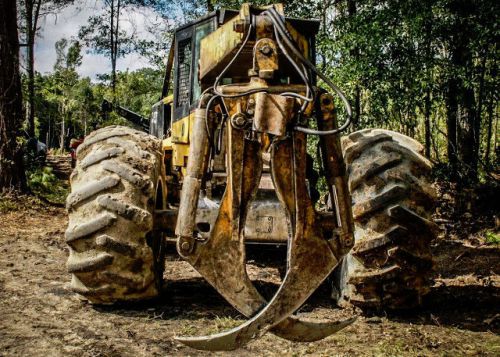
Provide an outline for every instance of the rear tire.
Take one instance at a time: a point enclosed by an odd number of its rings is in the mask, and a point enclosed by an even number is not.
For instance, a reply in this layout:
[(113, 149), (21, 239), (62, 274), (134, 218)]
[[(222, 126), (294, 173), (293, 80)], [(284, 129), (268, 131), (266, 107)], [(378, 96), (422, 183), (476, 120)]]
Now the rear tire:
[(66, 233), (66, 240), (71, 251), (66, 266), (72, 275), (71, 288), (92, 302), (99, 304), (108, 304), (120, 301), (140, 300), (154, 297), (160, 292), (163, 270), (163, 242), (160, 234), (153, 234), (153, 212), (155, 208), (156, 189), (160, 176), (162, 161), (161, 147), (158, 139), (147, 134), (130, 128), (115, 126), (110, 126), (91, 133), (79, 147), (77, 152), (78, 160), (76, 167), (71, 176), (71, 193), (67, 198), (67, 208), (69, 212), (69, 224)]
[(391, 131), (378, 129), (368, 129), (352, 133), (342, 140), (345, 161), (348, 169), (350, 191), (352, 196), (355, 227), (355, 245), (342, 264), (340, 275), (340, 295), (352, 304), (365, 309), (406, 309), (420, 305), (423, 297), (429, 290), (429, 274), (432, 268), (432, 258), (430, 250), (430, 242), (435, 238), (436, 226), (430, 219), (435, 204), (435, 194), (429, 179), (431, 164), (422, 154), (423, 146), (411, 138)]

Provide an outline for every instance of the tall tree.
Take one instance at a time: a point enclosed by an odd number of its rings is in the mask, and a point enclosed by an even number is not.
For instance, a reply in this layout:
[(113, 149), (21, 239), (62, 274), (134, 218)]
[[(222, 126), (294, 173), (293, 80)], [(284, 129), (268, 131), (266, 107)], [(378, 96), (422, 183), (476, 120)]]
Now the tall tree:
[(491, 44), (495, 44), (498, 39), (497, 20), (496, 15), (499, 8), (497, 3), (489, 0), (476, 1), (472, 2), (465, 0), (449, 0), (443, 8), (449, 13), (450, 20), (445, 28), (443, 42), (449, 55), (445, 62), (448, 75), (448, 96), (447, 100), (449, 149), (452, 151), (449, 155), (450, 164), (459, 182), (468, 185), (475, 183), (478, 178), (479, 151), (481, 136), (481, 126), (484, 98), (488, 91), (485, 91), (487, 66), (491, 63), (496, 54), (490, 54)]
[(31, 137), (35, 137), (35, 58), (34, 49), (36, 38), (40, 29), (39, 23), (41, 19), (49, 14), (55, 14), (65, 6), (71, 4), (75, 0), (19, 0), (21, 26), (20, 29), (23, 36), (23, 46), (26, 47), (26, 57), (27, 85), (27, 113), (28, 125), (27, 132)]
[[(496, 91), (497, 87), (491, 84), (490, 89), (488, 107), (486, 112), (487, 116), (487, 125), (486, 140), (485, 159), (485, 163), (486, 169), (488, 172), (491, 168), (490, 162), (491, 144), (493, 133), (494, 111), (494, 107), (498, 101), (497, 93)], [(496, 79), (497, 73), (497, 59), (496, 56), (492, 63), (491, 73), (491, 77)], [(495, 144), (498, 142), (495, 139)], [(496, 148), (496, 144), (494, 147), (494, 149)]]
[(57, 95), (59, 95), (61, 125), (60, 140), (60, 149), (64, 150), (67, 139), (67, 128), (74, 112), (78, 111), (79, 102), (75, 97), (75, 88), (78, 83), (78, 75), (75, 69), (81, 64), (82, 58), (80, 52), (81, 48), (79, 42), (74, 40), (68, 48), (68, 41), (64, 38), (56, 42), (55, 46), (57, 55), (56, 62), (54, 66), (55, 73), (54, 74), (58, 84), (57, 89)]
[(111, 85), (114, 97), (116, 90), (117, 73), (116, 73), (117, 59), (135, 50), (139, 43), (144, 44), (144, 42), (136, 40), (134, 33), (126, 32), (122, 26), (123, 19), (122, 18), (123, 12), (133, 7), (139, 7), (149, 5), (156, 2), (152, 2), (141, 0), (103, 0), (104, 6), (102, 13), (89, 17), (88, 24), (82, 27), (79, 32), (79, 36), (89, 48), (91, 48), (95, 53), (102, 54), (110, 58), (111, 66)]
[[(354, 112), (353, 119), (354, 123), (358, 123), (361, 113), (361, 98), (360, 87), (356, 80), (354, 87), (354, 101), (353, 106)], [(356, 0), (347, 0), (347, 5), (348, 17), (355, 18), (357, 10)], [(353, 46), (353, 47), (350, 51), (350, 55), (357, 63), (359, 56), (359, 49), (357, 46)]]
[(17, 140), (23, 116), (22, 109), (22, 97), (21, 84), (19, 70), (19, 44), (17, 22), (17, 15), (16, 2), (2, 0), (0, 3), (0, 190), (11, 189), (27, 190), (26, 179), (23, 167), (22, 156), (22, 152)]

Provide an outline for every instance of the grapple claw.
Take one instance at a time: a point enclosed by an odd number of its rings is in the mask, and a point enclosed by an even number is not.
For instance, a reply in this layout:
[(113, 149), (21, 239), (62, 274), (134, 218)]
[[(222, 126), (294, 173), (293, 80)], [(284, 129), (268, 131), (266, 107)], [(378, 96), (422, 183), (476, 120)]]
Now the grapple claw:
[[(274, 328), (273, 332), (282, 325), (286, 326), (287, 333), (294, 332), (294, 336), (300, 336), (300, 339), (288, 339), (297, 342), (313, 342), (324, 338), (343, 329), (353, 323), (358, 317), (356, 317), (336, 322), (325, 322), (321, 323), (315, 322), (302, 321), (298, 324), (283, 324), (283, 322), (291, 320), (298, 321), (294, 318), (290, 318), (285, 320)], [(239, 335), (235, 334), (229, 334), (230, 331), (223, 333), (205, 336), (188, 337), (184, 336), (178, 336), (174, 339), (194, 349), (210, 351), (227, 351), (234, 350), (242, 346), (246, 342), (241, 340)]]
[[(273, 144), (272, 162), (272, 173), (278, 197), (286, 209), (292, 223), (292, 237), (289, 243), (289, 268), (282, 284), (271, 301), (249, 320), (240, 326), (225, 332), (209, 336), (195, 337), (177, 337), (179, 341), (197, 349), (210, 350), (232, 350), (240, 347), (252, 339), (260, 336), (276, 325), (274, 332), (285, 336), (294, 341), (309, 341), (323, 338), (352, 323), (353, 319), (321, 325), (289, 318), (317, 288), (338, 264), (337, 256), (330, 246), (317, 222), (315, 212), (307, 192), (305, 177), (305, 135), (298, 133), (292, 138)], [(236, 307), (243, 308), (244, 314), (248, 316), (255, 312), (263, 301), (246, 274), (244, 256), (244, 238), (240, 230), (237, 242), (230, 239), (228, 230), (220, 231), (217, 227), (226, 226), (219, 223), (214, 226), (214, 233), (207, 243), (212, 245), (211, 249), (205, 251), (206, 255), (191, 264)], [(226, 193), (220, 209), (218, 221), (228, 217), (227, 211), (229, 207), (229, 197), (236, 199), (235, 192), (242, 194), (238, 202), (245, 203), (240, 207), (240, 217), (245, 217), (247, 207), (258, 181), (254, 179), (251, 185), (242, 184), (243, 189), (239, 191), (234, 186), (234, 179), (241, 171), (233, 169), (233, 177), (227, 180), (229, 189)], [(243, 170), (251, 170), (249, 158), (254, 156), (250, 147), (240, 151), (235, 145), (230, 155), (240, 152), (244, 155)], [(226, 260), (214, 255), (223, 253)], [(242, 226), (232, 224), (233, 235), (235, 228)], [(219, 244), (215, 250), (213, 244)]]
[[(311, 280), (304, 282), (300, 277), (305, 273), (310, 276), (306, 266), (311, 266), (311, 264), (305, 264), (295, 265), (287, 274), (283, 283), (277, 293), (265, 308), (261, 310), (258, 314), (240, 326), (224, 332), (208, 336), (194, 337), (180, 337), (176, 339), (194, 348), (205, 350), (234, 350), (244, 345), (251, 340), (259, 337), (265, 333), (271, 328), (285, 319), (301, 306), (302, 304), (321, 283), (336, 265), (336, 258), (325, 261), (328, 264)], [(354, 320), (351, 319), (337, 323), (337, 328), (335, 332), (349, 325)], [(303, 262), (310, 257), (315, 258), (319, 258), (318, 254), (304, 256)]]
[[(196, 242), (190, 251), (178, 251), (202, 276), (237, 309), (247, 317), (254, 316), (266, 306), (266, 301), (258, 292), (247, 275), (245, 263), (245, 252), (243, 231), (249, 203), (257, 191), (262, 169), (261, 146), (259, 142), (244, 139), (244, 132), (228, 127), (228, 163), (230, 167), (226, 190), (220, 207), (218, 216), (209, 239), (205, 242)], [(295, 249), (295, 241), (303, 241), (300, 237), (292, 242), (292, 251), (298, 252), (298, 257), (291, 260), (301, 262), (288, 272), (283, 285), (276, 296), (285, 294), (286, 303), (296, 301), (276, 316), (272, 316), (274, 323), (265, 325), (276, 326), (272, 332), (281, 337), (293, 341), (311, 341), (321, 339), (344, 327), (344, 322), (330, 322), (316, 323), (288, 317), (316, 288), (330, 272), (337, 263), (337, 259), (331, 251), (326, 240), (319, 238), (319, 230), (314, 227), (314, 211), (309, 200), (306, 208), (309, 221), (306, 234), (312, 228), (315, 232), (311, 241)], [(287, 145), (278, 145), (277, 153), (279, 165), (273, 168), (273, 177), (281, 200), (288, 211), (292, 222), (301, 222), (299, 229), (293, 227), (294, 232), (299, 231), (302, 237), (304, 232), (304, 214), (296, 215), (295, 199), (289, 199), (292, 195), (284, 193), (293, 191), (292, 152), (285, 149)], [(301, 275), (311, 266), (309, 259), (318, 263), (322, 270), (309, 273), (314, 278), (309, 280), (308, 286), (297, 300), (295, 294), (280, 293), (290, 288), (302, 290)], [(211, 338), (202, 338), (202, 345), (209, 349), (220, 349), (219, 340)], [(198, 343), (196, 338), (179, 337), (179, 341), (193, 346)], [(177, 224), (182, 227), (179, 232), (189, 232), (188, 226), (181, 215)], [(226, 348), (235, 348), (248, 340), (246, 336), (238, 345), (227, 342), (227, 338), (223, 338)], [(189, 174), (191, 167), (204, 167), (203, 163), (197, 164), (192, 161), (188, 167)], [(199, 128), (203, 123), (201, 115), (195, 123), (195, 128)], [(309, 249), (307, 245), (318, 241), (317, 248)], [(301, 192), (307, 196), (304, 180)], [(185, 200), (182, 202), (197, 202), (197, 195), (191, 200)], [(192, 211), (193, 207), (179, 211), (188, 212)], [(199, 177), (200, 169), (192, 171)], [(200, 127), (201, 140), (205, 138)], [(200, 157), (203, 157), (200, 144)]]
[(325, 338), (341, 330), (356, 321), (357, 316), (347, 319), (339, 321), (312, 321), (301, 319), (300, 320), (296, 317), (290, 316), (274, 327), (270, 330), (276, 335), (285, 338), (283, 335), (287, 336), (285, 339), (296, 342), (314, 342)]

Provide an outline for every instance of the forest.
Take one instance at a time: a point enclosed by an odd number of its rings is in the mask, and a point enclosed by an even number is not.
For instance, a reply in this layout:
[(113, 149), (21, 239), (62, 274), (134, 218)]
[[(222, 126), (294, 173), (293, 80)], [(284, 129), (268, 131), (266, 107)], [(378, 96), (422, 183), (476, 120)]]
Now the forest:
[[(76, 278), (68, 259), (76, 248), (68, 243), (74, 206), (90, 204), (72, 184), (84, 170), (76, 163), (74, 142), (98, 136), (111, 125), (141, 129), (105, 106), (106, 101), (148, 118), (154, 117), (153, 105), (167, 96), (162, 95), (175, 29), (219, 9), (240, 9), (244, 0), (0, 0), (0, 250), (0, 351), (0, 355), (59, 355), (108, 356), (205, 355), (176, 342), (175, 336), (209, 334), (232, 328), (246, 321), (244, 315), (232, 308), (197, 270), (177, 256), (165, 259), (161, 276), (166, 282), (152, 301), (93, 306), (68, 287)], [(416, 211), (419, 215), (428, 206), (426, 218), (403, 227), (408, 236), (422, 234), (420, 242), (404, 242), (417, 253), (400, 246), (383, 252), (383, 257), (367, 255), (379, 269), (395, 254), (410, 254), (408, 271), (428, 274), (416, 307), (404, 312), (383, 308), (369, 309), (332, 302), (339, 293), (329, 277), (298, 311), (300, 316), (322, 319), (358, 316), (357, 323), (322, 341), (301, 344), (274, 337), (271, 333), (239, 350), (242, 356), (302, 356), (306, 355), (415, 356), (498, 355), (500, 346), (500, 207), (499, 82), (498, 75), (500, 2), (493, 0), (283, 0), (287, 17), (319, 20), (314, 56), (316, 68), (344, 92), (352, 108), (352, 123), (343, 137), (364, 129), (379, 128), (401, 133), (418, 142), (420, 163), (396, 179), (420, 178), (421, 171), (429, 169), (428, 190), (415, 180), (410, 195), (434, 192), (432, 202), (422, 203)], [(264, 297), (270, 299), (283, 281), (289, 252), (269, 253), (266, 248), (258, 259), (248, 252), (246, 271)], [(305, 151), (313, 158), (315, 175), (323, 174), (321, 142), (317, 137), (309, 135)], [(312, 182), (320, 198), (313, 200), (315, 209), (324, 212), (332, 185), (325, 177)], [(340, 97), (335, 98), (336, 114), (343, 119), (346, 113)], [(53, 32), (58, 34), (51, 47), (42, 51), (41, 46)], [(378, 184), (377, 178), (368, 171), (361, 176)], [(252, 5), (266, 6), (270, 0), (253, 0)], [(317, 86), (327, 88), (327, 83), (318, 77)], [(63, 26), (70, 26), (73, 33), (65, 34)], [(361, 215), (353, 202), (354, 218)], [(364, 185), (349, 183), (353, 191)], [(179, 206), (179, 199), (167, 207)], [(354, 255), (363, 248), (353, 247)], [(271, 264), (279, 258), (281, 266)], [(416, 280), (404, 284), (421, 284)]]
[[(292, 1), (286, 3), (286, 9), (293, 16), (319, 19), (321, 23), (316, 42), (318, 67), (346, 92), (354, 109), (354, 124), (351, 130), (373, 127), (394, 129), (418, 140), (425, 145), (426, 156), (439, 166), (450, 179), (467, 185), (491, 178), (497, 170), (498, 122), (498, 90), (497, 69), (498, 41), (497, 2), (488, 0), (474, 1)], [(103, 13), (88, 18), (88, 24), (79, 29), (78, 36), (60, 39), (53, 50), (58, 54), (51, 73), (35, 72), (33, 49), (41, 29), (39, 24), (43, 18), (72, 5), (71, 1), (33, 1), (19, 2), (19, 38), (22, 69), (21, 74), (23, 106), (26, 115), (18, 118), (17, 137), (24, 131), (31, 137), (37, 137), (50, 148), (67, 149), (71, 138), (84, 136), (94, 129), (112, 123), (124, 123), (115, 114), (105, 118), (99, 110), (104, 97), (149, 118), (151, 105), (158, 101), (164, 74), (163, 62), (170, 45), (172, 29), (206, 12), (219, 8), (239, 8), (240, 2), (186, 1), (105, 1)], [(151, 32), (162, 28), (163, 33), (154, 33), (155, 40), (136, 39), (120, 27), (120, 13), (143, 7), (149, 7), (161, 15), (162, 25), (152, 24)], [(111, 63), (111, 73), (100, 73), (93, 79), (78, 76), (84, 50), (105, 55)], [(116, 60), (131, 52), (143, 53), (151, 63), (148, 67), (132, 71), (116, 69)]]

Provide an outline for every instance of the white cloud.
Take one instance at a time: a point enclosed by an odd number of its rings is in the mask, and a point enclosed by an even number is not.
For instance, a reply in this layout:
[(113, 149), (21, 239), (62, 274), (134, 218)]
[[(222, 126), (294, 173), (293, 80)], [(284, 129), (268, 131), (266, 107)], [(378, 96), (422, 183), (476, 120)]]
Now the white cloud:
[[(41, 25), (40, 36), (37, 40), (35, 46), (35, 69), (42, 73), (51, 72), (56, 60), (55, 43), (62, 38), (76, 38), (80, 27), (86, 24), (88, 17), (102, 12), (102, 1), (87, 1), (82, 6), (82, 2), (65, 8), (56, 16), (50, 15), (41, 21)], [(123, 19), (120, 24), (124, 30), (135, 32), (135, 36), (145, 39), (153, 39), (153, 36), (146, 30), (151, 21), (159, 21), (158, 15), (149, 9), (141, 9), (131, 8), (128, 12), (123, 14)], [(82, 52), (82, 64), (77, 71), (82, 76), (87, 76), (95, 79), (98, 74), (111, 72), (111, 67), (110, 60), (104, 56), (90, 53), (88, 53), (88, 49), (84, 48)], [(137, 54), (130, 54), (117, 60), (117, 70), (124, 70), (128, 69), (132, 71), (141, 68), (150, 66), (147, 60), (143, 57)]]

